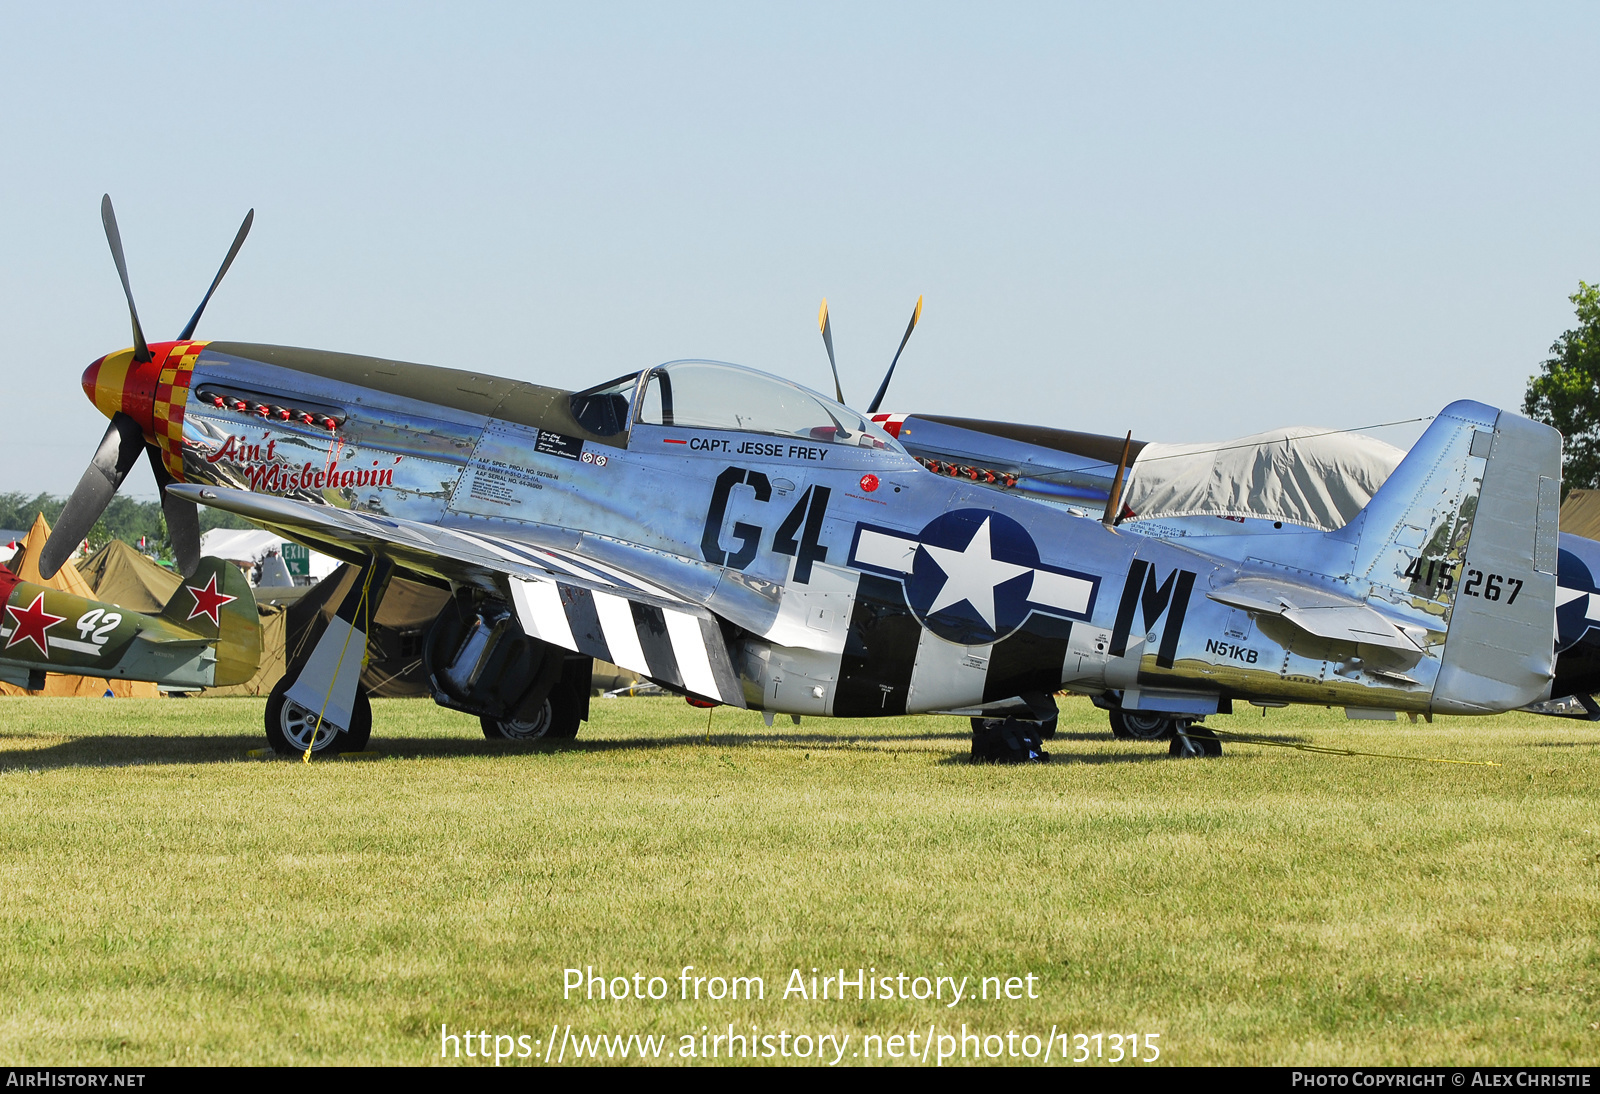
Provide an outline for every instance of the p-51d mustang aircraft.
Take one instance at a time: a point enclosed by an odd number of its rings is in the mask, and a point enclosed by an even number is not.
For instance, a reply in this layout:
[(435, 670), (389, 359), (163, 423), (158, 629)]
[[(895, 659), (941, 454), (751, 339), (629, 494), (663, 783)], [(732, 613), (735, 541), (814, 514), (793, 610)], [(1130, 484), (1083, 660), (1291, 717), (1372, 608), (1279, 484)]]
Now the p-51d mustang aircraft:
[[(1161, 445), (1023, 424), (916, 414), (880, 414), (873, 417), (929, 469), (1038, 500), (1077, 507), (1112, 508), (1111, 495), (1120, 489), (1113, 524), (1126, 532), (1185, 542), (1196, 549), (1232, 558), (1260, 552), (1259, 537), (1335, 530), (1353, 518), (1398, 464), (1404, 453), (1380, 442), (1348, 433), (1299, 429), (1281, 430), (1213, 445)], [(1551, 698), (1575, 697), (1592, 718), (1600, 718), (1600, 706), (1592, 697), (1600, 687), (1600, 542), (1563, 532), (1558, 535), (1558, 583), (1554, 643), (1557, 655)], [(1163, 709), (1122, 710), (1115, 692), (1096, 697), (1109, 710), (1114, 735), (1164, 740), (1188, 719), (1185, 705), (1174, 699)], [(1471, 572), (1445, 574), (1445, 581), (1472, 580)]]
[(171, 688), (192, 689), (243, 683), (256, 673), (261, 649), (259, 618), (248, 582), (232, 563), (206, 557), (158, 614), (147, 615), (19, 579), (10, 570), (0, 567), (0, 599), (5, 603), (0, 622), (0, 680), (34, 690), (44, 688), (46, 671), (117, 680), (149, 681)]
[[(580, 393), (426, 365), (274, 346), (189, 340), (199, 313), (176, 342), (146, 344), (129, 294), (136, 345), (90, 364), (82, 386), (113, 424), (56, 532), (93, 517), (140, 451), (151, 452), (175, 510), (202, 503), (229, 510), (364, 568), (361, 578), (307, 660), (291, 669), (268, 706), (268, 737), (278, 749), (348, 750), (365, 740), (358, 672), (373, 609), (396, 570), (454, 590), (423, 651), (438, 702), (479, 716), (494, 736), (572, 735), (585, 715), (589, 658), (602, 657), (691, 696), (767, 712), (860, 717), (922, 712), (1049, 717), (1056, 689), (1206, 699), (1215, 711), (1235, 698), (1341, 705), (1358, 709), (1495, 713), (1541, 698), (1551, 678), (1560, 435), (1545, 426), (1471, 402), (1447, 407), (1357, 521), (1333, 534), (1265, 539), (1259, 552), (1232, 559), (1137, 535), (1056, 508), (929, 472), (887, 433), (845, 406), (770, 375), (711, 361), (673, 361)], [(1468, 596), (1442, 576), (1462, 564), (1488, 584)], [(124, 268), (108, 201), (102, 209), (119, 270)], [(1214, 754), (1217, 742), (1192, 734), (1184, 743)]]

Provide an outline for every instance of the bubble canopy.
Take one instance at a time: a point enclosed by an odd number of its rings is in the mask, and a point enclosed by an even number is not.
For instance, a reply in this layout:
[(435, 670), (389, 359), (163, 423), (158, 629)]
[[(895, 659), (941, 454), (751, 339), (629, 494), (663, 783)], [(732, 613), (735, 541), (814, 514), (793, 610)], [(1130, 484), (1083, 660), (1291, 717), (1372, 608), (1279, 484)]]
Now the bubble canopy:
[(673, 361), (571, 396), (574, 414), (584, 426), (602, 435), (613, 435), (634, 424), (746, 432), (805, 439), (811, 441), (901, 451), (898, 442), (853, 410), (782, 378), (741, 366), (704, 360)]

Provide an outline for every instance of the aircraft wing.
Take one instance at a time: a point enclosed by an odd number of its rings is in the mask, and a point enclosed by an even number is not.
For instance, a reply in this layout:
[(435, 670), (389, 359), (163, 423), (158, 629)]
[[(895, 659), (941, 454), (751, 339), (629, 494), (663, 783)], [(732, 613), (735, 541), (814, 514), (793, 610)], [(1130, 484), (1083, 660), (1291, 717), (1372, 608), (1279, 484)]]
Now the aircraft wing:
[(602, 563), (566, 548), (577, 545), (572, 533), (530, 525), (522, 539), (508, 539), (502, 533), (416, 522), (237, 490), (174, 484), (168, 491), (181, 498), (233, 512), (344, 560), (360, 563), (366, 555), (380, 555), (416, 575), (508, 593), (524, 631), (536, 639), (634, 671), (677, 689), (740, 708), (746, 705), (717, 616), (677, 590), (609, 562)]

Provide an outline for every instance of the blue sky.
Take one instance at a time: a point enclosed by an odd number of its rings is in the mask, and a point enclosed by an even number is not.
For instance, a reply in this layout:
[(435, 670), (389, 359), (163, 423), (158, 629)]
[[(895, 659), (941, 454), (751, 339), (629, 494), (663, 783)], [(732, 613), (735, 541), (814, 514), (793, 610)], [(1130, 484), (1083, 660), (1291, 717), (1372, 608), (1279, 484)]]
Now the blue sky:
[[(0, 490), (71, 490), (105, 427), (76, 384), (91, 359), (130, 342), (127, 313), (97, 215), (102, 192), (114, 196), (142, 321), (150, 337), (173, 337), (193, 310), (247, 207), (258, 213), (251, 238), (208, 311), (198, 335), (362, 352), (576, 387), (679, 356), (733, 360), (831, 389), (814, 315), (827, 295), (848, 401), (867, 403), (920, 293), (927, 303), (885, 408), (1006, 418), (1169, 441), (1213, 440), (1288, 424), (1352, 427), (1429, 415), (1459, 396), (1517, 409), (1529, 376), (1573, 317), (1567, 295), (1600, 275), (1600, 113), (1594, 105), (1600, 5), (1295, 5), (139, 5), (0, 6), (0, 313), (8, 346), (0, 411)], [(124, 489), (151, 498), (155, 484), (142, 466)], [(1421, 430), (1413, 425), (1378, 434), (1404, 446)]]

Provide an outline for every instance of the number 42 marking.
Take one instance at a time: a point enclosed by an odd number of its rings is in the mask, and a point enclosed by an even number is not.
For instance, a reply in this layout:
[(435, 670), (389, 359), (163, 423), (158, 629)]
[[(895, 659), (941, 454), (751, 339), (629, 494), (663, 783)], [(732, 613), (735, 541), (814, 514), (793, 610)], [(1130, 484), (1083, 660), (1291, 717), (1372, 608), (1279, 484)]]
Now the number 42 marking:
[(92, 639), (96, 644), (103, 645), (108, 641), (110, 634), (122, 621), (122, 615), (115, 613), (105, 613), (104, 609), (96, 608), (86, 613), (78, 619), (76, 625), (82, 640), (89, 640), (92, 632)]

